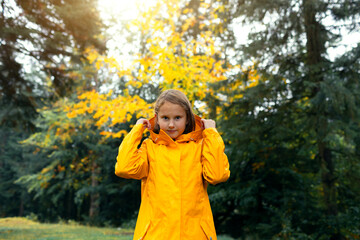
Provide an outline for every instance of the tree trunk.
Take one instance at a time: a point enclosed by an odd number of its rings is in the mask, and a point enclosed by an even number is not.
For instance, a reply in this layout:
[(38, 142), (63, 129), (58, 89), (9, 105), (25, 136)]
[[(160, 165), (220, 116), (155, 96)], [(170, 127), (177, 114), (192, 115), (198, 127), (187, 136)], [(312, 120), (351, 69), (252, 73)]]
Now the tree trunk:
[(24, 198), (21, 193), (20, 203), (19, 207), (19, 211), (18, 216), (22, 217), (24, 214)]
[[(315, 130), (317, 135), (317, 144), (319, 155), (319, 160), (321, 175), (323, 198), (325, 209), (325, 214), (330, 217), (337, 217), (338, 213), (337, 205), (335, 179), (336, 180), (334, 169), (335, 169), (330, 147), (329, 148), (324, 140), (329, 131), (328, 122), (328, 118), (326, 110), (323, 106), (319, 105), (315, 106), (316, 118)], [(315, 96), (320, 90), (320, 84), (324, 79), (324, 71), (321, 65), (323, 63), (322, 54), (325, 48), (325, 40), (323, 39), (321, 34), (322, 28), (321, 24), (316, 19), (316, 0), (303, 0), (304, 17), (304, 21), (307, 41), (306, 45), (307, 55), (306, 64), (309, 71), (308, 76), (312, 82), (316, 83), (316, 87), (312, 90), (312, 96)], [(335, 240), (343, 239), (337, 226), (331, 238)]]
[(98, 172), (99, 170), (97, 164), (93, 160), (92, 167), (91, 183), (92, 189), (93, 191), (91, 192), (90, 199), (90, 204), (89, 215), (90, 219), (94, 219), (98, 214), (99, 208), (99, 194), (93, 190), (98, 186)]

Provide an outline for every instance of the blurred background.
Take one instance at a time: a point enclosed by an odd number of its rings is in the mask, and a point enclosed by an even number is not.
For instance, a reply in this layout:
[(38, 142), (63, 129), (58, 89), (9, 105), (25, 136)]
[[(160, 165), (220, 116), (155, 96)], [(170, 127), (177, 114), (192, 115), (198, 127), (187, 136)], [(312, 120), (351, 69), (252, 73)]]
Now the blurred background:
[(195, 113), (202, 117), (214, 119), (226, 145), (226, 150), (230, 163), (231, 176), (228, 182), (208, 188), (217, 232), (238, 239), (360, 239), (360, 233), (360, 43), (360, 0), (278, 0), (274, 1), (254, 0), (155, 0), (148, 1), (100, 0), (1, 0), (0, 12), (0, 217), (25, 216), (44, 222), (54, 222), (69, 220), (97, 226), (134, 227), (140, 202), (140, 181), (120, 179), (113, 175), (118, 146), (139, 117), (150, 118), (153, 114), (153, 103), (162, 90), (173, 88), (182, 90), (192, 102)]

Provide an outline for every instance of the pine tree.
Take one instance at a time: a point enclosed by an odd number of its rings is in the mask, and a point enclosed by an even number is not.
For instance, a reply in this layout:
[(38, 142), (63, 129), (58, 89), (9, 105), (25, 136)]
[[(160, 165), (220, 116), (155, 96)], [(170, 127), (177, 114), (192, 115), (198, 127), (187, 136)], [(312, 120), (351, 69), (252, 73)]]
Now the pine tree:
[[(355, 208), (355, 201), (341, 197), (339, 191), (360, 193), (358, 187), (350, 187), (347, 182), (353, 178), (353, 172), (346, 177), (343, 172), (359, 171), (358, 153), (354, 150), (358, 143), (354, 133), (359, 130), (359, 45), (335, 60), (328, 53), (329, 47), (336, 47), (342, 36), (337, 32), (341, 29), (351, 32), (359, 26), (359, 1), (328, 1), (314, 0), (292, 1), (248, 1), (222, 1), (233, 19), (242, 19), (244, 23), (252, 24), (253, 28), (248, 37), (250, 43), (237, 47), (238, 61), (244, 64), (249, 60), (256, 61), (262, 84), (252, 89), (234, 93), (243, 94), (243, 98), (233, 102), (227, 110), (224, 124), (233, 165), (232, 185), (228, 192), (233, 211), (224, 212), (224, 218), (232, 219), (252, 230), (262, 228), (259, 234), (267, 237), (276, 235), (284, 237), (289, 230), (299, 235), (303, 234), (332, 239), (342, 239), (357, 230), (351, 222), (357, 217), (346, 208)], [(261, 222), (252, 227), (245, 223), (242, 216), (250, 216), (254, 219), (251, 223)], [(245, 228), (230, 230), (239, 235), (246, 234)], [(325, 18), (337, 20), (336, 24), (326, 25)], [(248, 81), (245, 75), (241, 78), (227, 81)], [(227, 92), (228, 99), (235, 94)], [(275, 215), (278, 221), (271, 221)], [(258, 175), (263, 167), (267, 168)], [(249, 213), (251, 206), (253, 211)]]

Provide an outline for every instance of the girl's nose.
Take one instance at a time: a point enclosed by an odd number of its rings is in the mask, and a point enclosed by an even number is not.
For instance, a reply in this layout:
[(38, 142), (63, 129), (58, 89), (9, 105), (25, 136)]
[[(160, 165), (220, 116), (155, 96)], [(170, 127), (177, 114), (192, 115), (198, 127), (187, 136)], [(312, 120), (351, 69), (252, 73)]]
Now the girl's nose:
[(169, 123), (169, 127), (172, 128), (174, 127), (174, 125), (173, 121), (170, 121)]

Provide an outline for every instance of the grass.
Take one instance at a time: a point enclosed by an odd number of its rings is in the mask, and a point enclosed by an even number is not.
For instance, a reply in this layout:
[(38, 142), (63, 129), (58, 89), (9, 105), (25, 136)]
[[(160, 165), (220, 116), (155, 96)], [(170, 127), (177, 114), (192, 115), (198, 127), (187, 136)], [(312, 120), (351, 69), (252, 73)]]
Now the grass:
[[(14, 217), (16, 218), (4, 218), (0, 219), (0, 240), (61, 240), (65, 239), (82, 240), (99, 240), (97, 239), (106, 240), (132, 240), (133, 234), (133, 230), (125, 229), (107, 228), (103, 228), (84, 226), (75, 223), (71, 224), (60, 223), (58, 224), (50, 224), (40, 223), (24, 218)], [(219, 236), (217, 240), (233, 240), (225, 236)]]
[(96, 240), (100, 239), (109, 240), (132, 240), (133, 231), (113, 228), (103, 228), (83, 226), (76, 224), (45, 224), (32, 221), (25, 218), (4, 218), (0, 220), (0, 240), (6, 239), (13, 240), (50, 240), (70, 239), (77, 240)]

